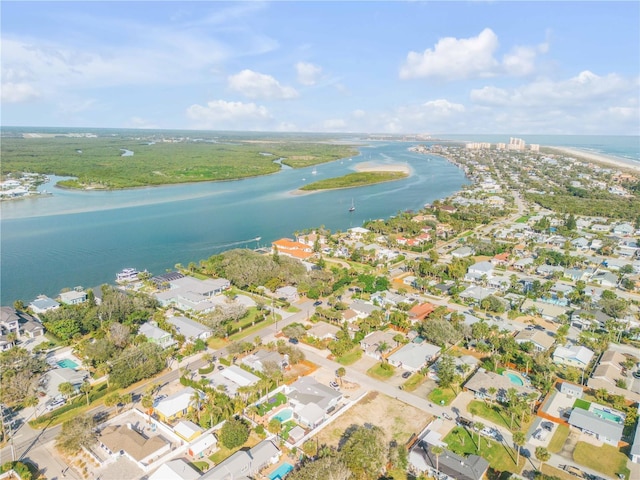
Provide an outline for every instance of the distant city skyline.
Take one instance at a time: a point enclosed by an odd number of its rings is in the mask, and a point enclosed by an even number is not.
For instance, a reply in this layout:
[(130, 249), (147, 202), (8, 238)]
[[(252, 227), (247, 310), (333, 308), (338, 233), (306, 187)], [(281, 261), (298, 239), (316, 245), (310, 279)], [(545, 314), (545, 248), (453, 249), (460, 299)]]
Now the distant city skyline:
[(125, 2), (76, 1), (58, 2), (3, 1), (1, 22), (2, 126), (36, 126), (314, 132), (353, 132), (445, 134), (566, 134), (637, 135), (640, 131), (640, 2), (535, 2), (313, 2), (309, 1), (243, 2), (181, 2), (159, 1)]

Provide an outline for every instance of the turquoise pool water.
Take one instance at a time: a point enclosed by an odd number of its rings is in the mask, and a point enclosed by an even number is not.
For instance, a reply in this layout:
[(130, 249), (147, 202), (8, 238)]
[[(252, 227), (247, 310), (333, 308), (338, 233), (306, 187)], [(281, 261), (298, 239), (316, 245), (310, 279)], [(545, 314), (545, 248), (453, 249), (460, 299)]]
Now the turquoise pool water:
[(269, 474), (269, 480), (282, 480), (289, 473), (294, 469), (293, 465), (289, 464), (290, 463), (285, 462), (276, 469), (276, 470)]
[(293, 410), (289, 408), (285, 408), (272, 417), (277, 419), (282, 423), (283, 423), (292, 418), (293, 414)]
[(504, 375), (506, 375), (509, 379), (514, 385), (523, 386), (524, 382), (521, 377), (517, 374), (510, 372), (505, 372)]
[(64, 359), (62, 360), (57, 362), (57, 365), (62, 368), (69, 368), (74, 369), (78, 368), (78, 364), (72, 360), (70, 359)]
[(604, 419), (612, 421), (616, 423), (623, 423), (623, 419), (618, 415), (599, 409), (593, 408), (592, 411), (599, 416)]

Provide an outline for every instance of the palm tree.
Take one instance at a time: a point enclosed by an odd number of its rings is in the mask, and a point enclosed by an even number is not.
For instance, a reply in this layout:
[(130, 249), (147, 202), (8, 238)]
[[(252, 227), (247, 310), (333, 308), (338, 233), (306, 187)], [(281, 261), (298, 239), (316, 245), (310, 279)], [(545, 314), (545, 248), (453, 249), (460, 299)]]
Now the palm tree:
[(542, 467), (544, 462), (548, 461), (550, 459), (551, 455), (545, 447), (536, 447), (535, 451), (535, 455), (538, 460), (540, 461), (540, 465), (539, 470), (542, 471)]
[(341, 385), (342, 385), (342, 379), (346, 374), (346, 369), (343, 367), (339, 367), (336, 371), (336, 376), (337, 376), (339, 380)]
[(440, 446), (431, 446), (431, 451), (436, 458), (436, 470), (439, 474), (439, 457), (443, 452), (444, 454), (444, 448)]
[(59, 392), (67, 398), (68, 398), (74, 393), (75, 389), (73, 385), (69, 382), (66, 382), (59, 384), (58, 389)]
[(34, 395), (30, 395), (25, 398), (22, 402), (22, 406), (25, 408), (32, 407), (34, 407), (34, 414), (36, 420), (37, 418), (37, 408), (35, 408), (39, 403), (38, 397)]
[(89, 404), (89, 394), (92, 388), (91, 384), (87, 381), (86, 381), (82, 383), (80, 387), (80, 391), (85, 394), (87, 403), (88, 406)]
[(524, 433), (522, 431), (518, 431), (513, 434), (513, 442), (516, 447), (517, 453), (517, 458), (516, 465), (518, 465), (519, 461), (520, 450), (521, 448), (525, 443), (526, 438)]
[(475, 428), (478, 433), (478, 453), (480, 450), (480, 444), (481, 438), (480, 433), (483, 428), (484, 430), (485, 425), (481, 422), (476, 422), (473, 424), (474, 430)]
[(193, 394), (191, 395), (190, 402), (190, 406), (193, 406), (195, 410), (197, 419), (198, 419), (198, 423), (200, 422), (201, 412), (201, 398), (200, 393), (198, 390), (194, 390)]

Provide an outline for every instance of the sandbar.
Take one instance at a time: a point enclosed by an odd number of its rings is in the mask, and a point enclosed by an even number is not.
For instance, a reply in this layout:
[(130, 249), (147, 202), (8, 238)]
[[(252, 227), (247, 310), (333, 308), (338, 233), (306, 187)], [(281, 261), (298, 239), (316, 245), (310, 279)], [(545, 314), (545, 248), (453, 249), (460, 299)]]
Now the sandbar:
[(630, 162), (626, 162), (617, 158), (601, 154), (586, 151), (574, 148), (549, 146), (545, 146), (544, 148), (554, 151), (560, 152), (564, 154), (569, 155), (578, 159), (582, 159), (593, 162), (616, 167), (622, 170), (632, 170), (636, 172), (640, 172), (640, 165), (635, 165)]
[(412, 171), (409, 165), (405, 163), (394, 163), (390, 164), (384, 163), (367, 162), (363, 162), (355, 165), (354, 167), (356, 171), (361, 172), (371, 172), (375, 171), (384, 172), (399, 172), (404, 173), (407, 175), (411, 175)]

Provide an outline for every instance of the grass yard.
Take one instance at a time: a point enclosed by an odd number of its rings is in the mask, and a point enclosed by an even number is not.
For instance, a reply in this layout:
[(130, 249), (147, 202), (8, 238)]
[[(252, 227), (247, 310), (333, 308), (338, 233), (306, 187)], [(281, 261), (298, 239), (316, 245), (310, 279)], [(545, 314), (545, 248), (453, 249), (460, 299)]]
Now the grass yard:
[(588, 411), (590, 407), (591, 403), (582, 399), (576, 399), (573, 406), (575, 408), (579, 408)]
[(569, 426), (565, 425), (558, 425), (554, 434), (548, 445), (548, 451), (552, 453), (557, 453), (561, 451), (568, 436), (570, 431)]
[(556, 477), (562, 480), (576, 480), (576, 477), (564, 471), (549, 465), (545, 463), (542, 468), (542, 472), (546, 475)]
[(573, 453), (574, 461), (580, 464), (603, 473), (611, 477), (615, 477), (619, 473), (623, 473), (628, 480), (630, 472), (627, 466), (628, 457), (613, 446), (605, 445), (598, 447), (588, 443), (579, 441)]
[[(497, 404), (492, 405), (484, 402), (485, 401), (474, 400), (468, 404), (467, 410), (474, 415), (476, 415), (486, 419), (497, 425), (503, 426), (509, 429), (511, 428), (511, 415), (506, 409)], [(533, 418), (532, 417), (522, 425), (520, 423), (520, 415), (514, 416), (513, 427), (526, 432)]]
[(516, 220), (515, 223), (525, 223), (529, 220), (530, 216), (528, 215), (524, 215)]
[(426, 380), (426, 376), (419, 373), (414, 373), (402, 386), (403, 390), (411, 392), (415, 390), (419, 386)]
[(250, 448), (258, 444), (262, 440), (256, 433), (252, 431), (248, 439), (245, 444), (241, 446), (234, 449), (229, 449), (220, 443), (218, 443), (219, 449), (210, 456), (209, 455), (209, 459), (216, 465), (224, 460), (230, 456), (234, 453), (242, 448)]
[(480, 435), (480, 449), (478, 452), (478, 436), (475, 432), (473, 433), (462, 427), (455, 427), (443, 440), (453, 452), (462, 455), (476, 454), (481, 456), (487, 460), (493, 469), (501, 472), (506, 471), (514, 473), (519, 473), (527, 460), (521, 455), (517, 466), (516, 464), (517, 454), (515, 450), (502, 444), (486, 438)]
[(362, 356), (362, 351), (359, 346), (349, 352), (344, 355), (340, 357), (336, 358), (336, 361), (342, 365), (348, 366), (358, 361)]
[(367, 371), (367, 375), (368, 375), (379, 380), (386, 380), (391, 377), (392, 377), (396, 369), (396, 368), (391, 365), (387, 363), (381, 363), (383, 362), (377, 364), (372, 367)]
[(439, 405), (449, 405), (453, 400), (457, 396), (455, 392), (452, 388), (447, 388), (443, 389), (439, 388), (435, 388), (428, 396), (429, 400)]
[(385, 436), (388, 441), (394, 441), (400, 444), (406, 444), (412, 435), (416, 435), (431, 421), (432, 417), (421, 410), (393, 398), (377, 392), (370, 392), (346, 412), (324, 428), (316, 436), (319, 444), (337, 447), (340, 440), (345, 431), (352, 425), (372, 424), (378, 426), (385, 432)]
[(193, 461), (195, 462), (190, 462), (190, 465), (195, 468), (202, 472), (206, 471), (209, 467), (209, 463), (205, 461)]
[(207, 343), (210, 349), (214, 350), (218, 350), (223, 348), (227, 346), (229, 342), (222, 338), (214, 337), (210, 337), (207, 341)]

